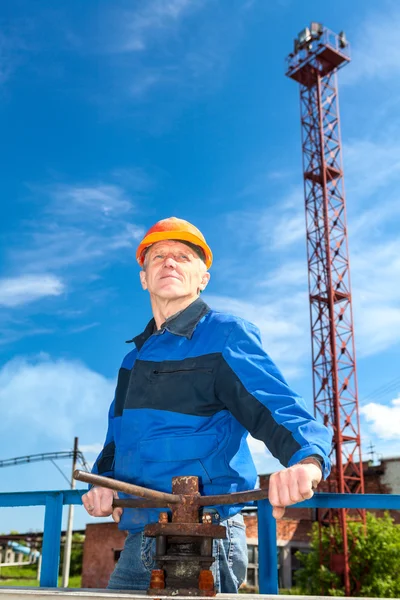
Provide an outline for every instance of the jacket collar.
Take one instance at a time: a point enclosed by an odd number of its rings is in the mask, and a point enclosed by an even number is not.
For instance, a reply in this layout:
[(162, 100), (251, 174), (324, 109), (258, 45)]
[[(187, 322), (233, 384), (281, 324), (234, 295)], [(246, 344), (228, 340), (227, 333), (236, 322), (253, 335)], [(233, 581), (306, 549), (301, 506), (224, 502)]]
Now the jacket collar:
[(149, 337), (154, 333), (161, 334), (166, 330), (173, 334), (183, 336), (190, 340), (198, 323), (210, 310), (209, 306), (200, 298), (198, 298), (185, 309), (168, 318), (161, 326), (160, 330), (155, 331), (155, 322), (154, 318), (151, 319), (143, 332), (128, 342), (134, 342), (138, 350), (140, 350)]

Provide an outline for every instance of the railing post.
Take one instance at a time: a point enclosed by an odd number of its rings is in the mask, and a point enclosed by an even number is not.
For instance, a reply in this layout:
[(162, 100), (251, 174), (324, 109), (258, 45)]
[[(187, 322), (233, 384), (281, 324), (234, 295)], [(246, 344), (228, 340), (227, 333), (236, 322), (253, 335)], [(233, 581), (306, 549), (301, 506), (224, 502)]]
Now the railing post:
[(272, 507), (268, 500), (262, 500), (258, 502), (258, 537), (259, 545), (258, 549), (259, 555), (259, 594), (278, 594), (278, 575), (277, 552), (276, 527), (276, 521), (272, 514)]
[(58, 583), (58, 574), (60, 555), (61, 529), (62, 525), (63, 496), (63, 492), (53, 493), (46, 496), (43, 543), (42, 550), (42, 566), (40, 580), (40, 587), (57, 587)]

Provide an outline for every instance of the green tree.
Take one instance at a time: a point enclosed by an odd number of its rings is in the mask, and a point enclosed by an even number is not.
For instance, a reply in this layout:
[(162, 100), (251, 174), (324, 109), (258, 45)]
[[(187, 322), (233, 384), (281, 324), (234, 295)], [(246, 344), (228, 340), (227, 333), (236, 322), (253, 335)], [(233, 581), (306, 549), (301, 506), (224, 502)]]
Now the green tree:
[[(364, 535), (363, 524), (349, 521), (348, 526), (349, 557), (351, 576), (351, 596), (366, 596), (396, 598), (400, 598), (400, 525), (396, 525), (388, 512), (384, 517), (379, 518), (367, 512), (367, 534)], [(296, 573), (296, 584), (299, 589), (299, 593), (318, 595), (344, 596), (344, 588), (342, 580), (337, 574), (330, 571), (328, 564), (320, 565), (320, 540), (318, 523), (314, 523), (311, 535), (311, 552), (308, 554), (296, 553), (303, 567)], [(335, 527), (331, 530), (324, 530), (321, 541), (324, 556), (329, 556), (329, 549), (332, 543), (332, 535), (335, 539), (335, 546), (341, 548), (341, 534), (339, 528)]]

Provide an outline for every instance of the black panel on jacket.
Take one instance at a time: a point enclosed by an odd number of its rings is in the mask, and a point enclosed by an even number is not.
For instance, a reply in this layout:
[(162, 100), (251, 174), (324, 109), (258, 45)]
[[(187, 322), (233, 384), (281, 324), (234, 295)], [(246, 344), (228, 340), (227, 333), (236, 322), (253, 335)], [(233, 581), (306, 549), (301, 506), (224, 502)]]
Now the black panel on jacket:
[(118, 376), (118, 380), (115, 394), (114, 417), (121, 416), (123, 411), (125, 402), (126, 394), (128, 387), (131, 370), (123, 368), (120, 368)]
[(241, 424), (250, 432), (252, 436), (264, 442), (270, 451), (286, 467), (290, 459), (302, 446), (295, 440), (292, 433), (286, 428), (275, 421), (269, 409), (250, 393), (246, 389), (236, 374), (221, 355), (220, 367), (216, 381), (216, 395), (224, 405)]
[[(216, 370), (221, 357), (221, 353), (213, 353), (179, 360), (159, 362), (136, 360), (128, 382), (124, 379), (126, 389), (124, 409), (149, 408), (199, 416), (211, 416), (225, 408), (223, 404), (216, 397), (214, 387)], [(122, 391), (122, 377), (121, 379), (121, 393)]]
[(98, 472), (100, 475), (107, 472), (112, 471), (114, 465), (115, 451), (115, 442), (113, 441), (106, 445), (103, 450), (97, 462)]

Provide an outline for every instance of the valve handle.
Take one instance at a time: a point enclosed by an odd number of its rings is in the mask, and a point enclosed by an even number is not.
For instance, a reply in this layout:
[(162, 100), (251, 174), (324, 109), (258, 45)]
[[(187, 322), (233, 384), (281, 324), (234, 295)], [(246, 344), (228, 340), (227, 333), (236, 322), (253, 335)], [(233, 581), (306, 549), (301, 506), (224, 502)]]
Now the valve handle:
[[(74, 479), (133, 495), (138, 496), (146, 500), (126, 499), (115, 498), (113, 505), (115, 507), (156, 508), (163, 508), (178, 504), (183, 501), (183, 496), (154, 490), (114, 479), (78, 470), (74, 471)], [(256, 489), (252, 490), (212, 496), (196, 496), (192, 501), (198, 506), (208, 506), (220, 504), (231, 504), (247, 502), (263, 499), (268, 497), (268, 491), (264, 489)]]
[(157, 491), (107, 477), (94, 474), (79, 470), (75, 470), (73, 475), (74, 479), (114, 490), (137, 496), (158, 502), (162, 502), (162, 507), (166, 506), (166, 504), (176, 504), (180, 503), (182, 499), (180, 495)]
[[(268, 498), (268, 489), (257, 489), (226, 494), (205, 496), (188, 496), (163, 492), (158, 491), (110, 478), (78, 470), (76, 470), (73, 475), (74, 479), (119, 491), (135, 496), (143, 497), (143, 500), (133, 499), (124, 499), (114, 498), (113, 507), (138, 508), (171, 508), (183, 502), (185, 498), (190, 498), (193, 505), (200, 506), (212, 506), (226, 504), (247, 503)], [(313, 482), (313, 490), (316, 490), (316, 482)]]

